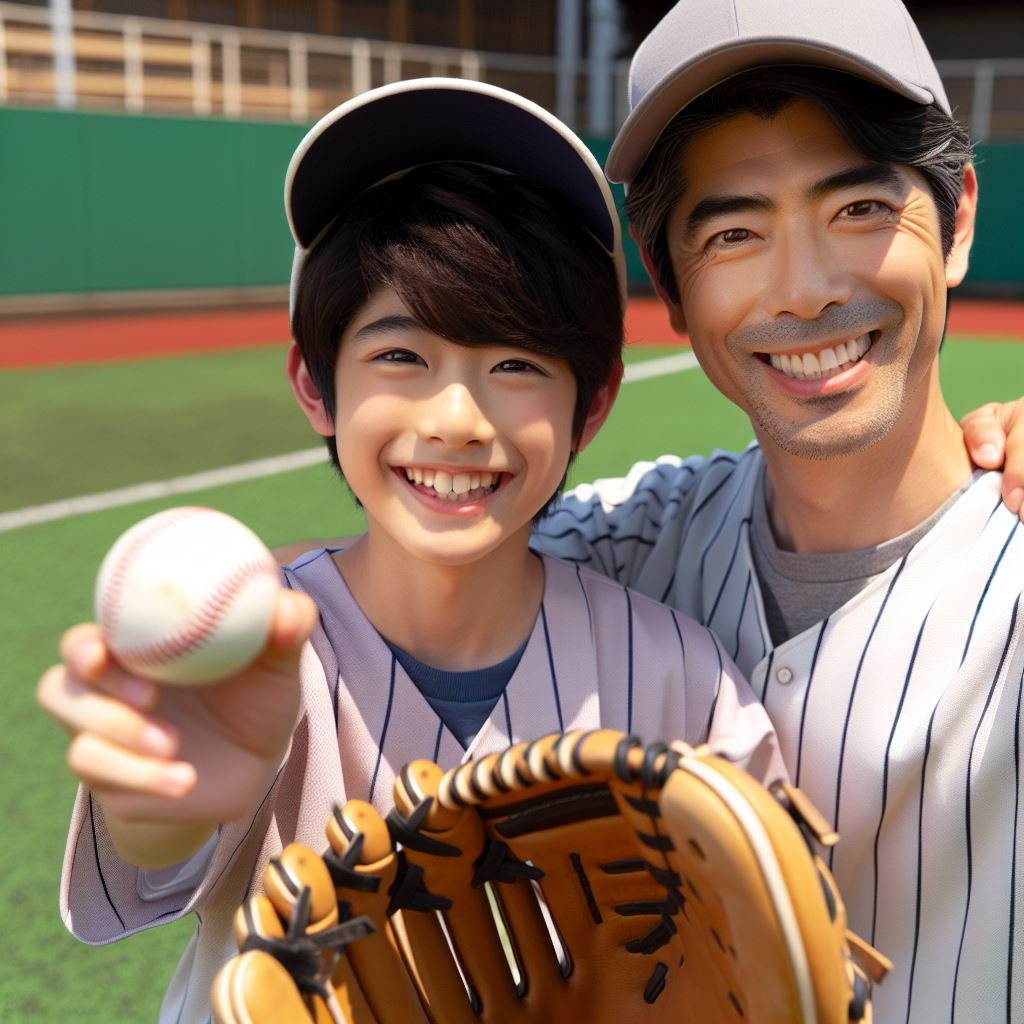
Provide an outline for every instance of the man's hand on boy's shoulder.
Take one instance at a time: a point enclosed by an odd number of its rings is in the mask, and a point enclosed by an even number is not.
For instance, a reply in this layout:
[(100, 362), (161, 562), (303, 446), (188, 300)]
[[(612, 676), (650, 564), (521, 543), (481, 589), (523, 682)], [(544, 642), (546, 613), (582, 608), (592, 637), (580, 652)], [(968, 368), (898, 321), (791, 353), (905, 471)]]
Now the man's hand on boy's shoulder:
[(1024, 519), (1024, 397), (1013, 402), (989, 403), (963, 416), (961, 423), (969, 455), (976, 466), (986, 469), (1003, 469), (1002, 497), (1009, 510)]
[(85, 623), (68, 630), (61, 643), (61, 662), (43, 674), (37, 689), (38, 702), (71, 737), (67, 758), (70, 769), (98, 800), (119, 855), (138, 866), (156, 867), (177, 862), (198, 849), (220, 823), (247, 816), (263, 797), (288, 748), (300, 705), (299, 660), (301, 649), (316, 624), (316, 605), (305, 594), (282, 590), (267, 646), (254, 663), (228, 680), (204, 686), (165, 686), (132, 676), (114, 662), (96, 624)]

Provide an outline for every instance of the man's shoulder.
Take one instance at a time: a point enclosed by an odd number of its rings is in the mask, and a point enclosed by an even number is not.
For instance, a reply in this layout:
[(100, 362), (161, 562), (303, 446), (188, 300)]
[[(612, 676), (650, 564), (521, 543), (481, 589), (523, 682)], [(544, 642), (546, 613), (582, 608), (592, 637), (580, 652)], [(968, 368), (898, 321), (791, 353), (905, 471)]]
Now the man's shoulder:
[(581, 484), (566, 494), (557, 511), (591, 504), (598, 500), (607, 512), (652, 497), (668, 498), (702, 491), (710, 486), (718, 486), (726, 480), (741, 466), (762, 459), (759, 447), (754, 442), (741, 452), (715, 450), (711, 455), (683, 457), (672, 455), (664, 455), (652, 461), (648, 460), (636, 462), (622, 478), (600, 478), (591, 483)]

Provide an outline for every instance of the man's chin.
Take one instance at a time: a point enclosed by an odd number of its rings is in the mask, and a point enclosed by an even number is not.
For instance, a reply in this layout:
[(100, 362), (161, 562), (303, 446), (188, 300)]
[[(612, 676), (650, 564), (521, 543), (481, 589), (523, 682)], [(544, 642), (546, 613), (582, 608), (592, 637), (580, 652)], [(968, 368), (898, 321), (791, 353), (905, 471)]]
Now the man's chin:
[(776, 421), (765, 421), (755, 426), (755, 431), (762, 448), (770, 446), (787, 455), (806, 460), (818, 462), (839, 460), (859, 455), (880, 443), (889, 433), (894, 423), (881, 418), (867, 422), (841, 425), (833, 420), (806, 425), (788, 424)]

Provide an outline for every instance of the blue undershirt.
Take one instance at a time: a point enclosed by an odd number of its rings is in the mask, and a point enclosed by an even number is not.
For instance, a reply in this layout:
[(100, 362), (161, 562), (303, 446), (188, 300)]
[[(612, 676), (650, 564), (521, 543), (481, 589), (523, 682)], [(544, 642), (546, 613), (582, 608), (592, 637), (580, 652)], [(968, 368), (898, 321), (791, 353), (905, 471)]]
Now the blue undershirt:
[(454, 671), (439, 669), (422, 662), (386, 639), (382, 637), (390, 650), (427, 701), (463, 747), (467, 749), (480, 729), (487, 720), (515, 671), (528, 643), (528, 639), (508, 657), (495, 665), (469, 671)]

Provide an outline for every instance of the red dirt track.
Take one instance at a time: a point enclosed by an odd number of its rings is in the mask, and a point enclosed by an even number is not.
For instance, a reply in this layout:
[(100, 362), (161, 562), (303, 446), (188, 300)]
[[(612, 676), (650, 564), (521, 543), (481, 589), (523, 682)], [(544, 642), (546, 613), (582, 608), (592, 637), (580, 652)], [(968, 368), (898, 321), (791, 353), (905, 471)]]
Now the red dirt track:
[[(287, 310), (276, 308), (78, 317), (0, 321), (0, 369), (21, 368), (124, 360), (282, 344), (290, 337)], [(955, 300), (951, 309), (949, 333), (953, 335), (1010, 339), (1024, 339), (1024, 303)], [(661, 304), (654, 298), (632, 298), (626, 316), (627, 342), (641, 346), (678, 345), (681, 340), (672, 332)]]

